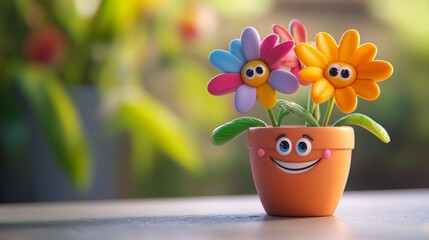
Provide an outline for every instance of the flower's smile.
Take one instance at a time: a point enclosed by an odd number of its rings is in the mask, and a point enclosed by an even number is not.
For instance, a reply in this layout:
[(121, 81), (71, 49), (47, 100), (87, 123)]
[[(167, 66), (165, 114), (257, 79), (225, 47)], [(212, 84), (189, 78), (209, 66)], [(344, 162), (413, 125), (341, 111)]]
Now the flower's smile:
[(273, 162), (278, 168), (287, 173), (292, 174), (298, 174), (303, 173), (311, 169), (317, 165), (320, 162), (321, 158), (319, 159), (314, 160), (306, 162), (286, 162), (275, 159), (271, 157), (270, 157)]

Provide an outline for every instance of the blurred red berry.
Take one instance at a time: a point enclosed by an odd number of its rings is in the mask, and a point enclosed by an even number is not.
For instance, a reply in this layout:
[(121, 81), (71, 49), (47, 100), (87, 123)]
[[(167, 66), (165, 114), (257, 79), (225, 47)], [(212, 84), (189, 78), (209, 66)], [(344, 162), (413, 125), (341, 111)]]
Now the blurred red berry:
[(44, 28), (44, 29), (30, 33), (28, 37), (24, 42), (23, 49), (25, 58), (30, 61), (47, 64), (51, 64), (59, 61), (62, 56), (64, 52), (66, 43), (64, 34), (61, 30), (54, 26), (52, 27)]
[(208, 36), (213, 32), (216, 27), (217, 23), (217, 17), (213, 9), (204, 5), (200, 4), (198, 5), (191, 5), (184, 8), (181, 12), (178, 19), (178, 29), (183, 39), (187, 40), (191, 40), (196, 38)]

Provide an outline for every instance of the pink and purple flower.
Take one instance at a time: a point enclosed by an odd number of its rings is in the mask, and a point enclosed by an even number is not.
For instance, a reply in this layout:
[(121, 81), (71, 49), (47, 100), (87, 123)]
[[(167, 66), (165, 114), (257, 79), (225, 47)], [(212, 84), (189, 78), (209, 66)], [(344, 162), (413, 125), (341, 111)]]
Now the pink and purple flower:
[[(307, 42), (307, 31), (305, 26), (302, 22), (297, 19), (292, 19), (289, 24), (289, 30), (282, 26), (283, 25), (276, 24), (272, 26), (272, 31), (280, 37), (280, 42), (285, 41), (294, 41), (295, 45), (299, 43), (303, 43)], [(306, 85), (310, 84), (303, 81), (299, 78), (299, 73), (304, 66), (300, 61), (293, 50), (292, 52), (285, 58), (283, 62), (283, 66), (289, 68), (292, 74), (294, 74), (298, 79), (301, 85)]]
[(275, 107), (277, 97), (276, 90), (286, 94), (291, 94), (297, 91), (299, 86), (298, 79), (288, 71), (281, 69), (282, 63), (294, 47), (294, 41), (285, 41), (279, 44), (279, 36), (275, 34), (271, 34), (261, 41), (258, 33), (254, 27), (246, 27), (241, 34), (241, 39), (235, 39), (230, 42), (230, 52), (218, 49), (213, 51), (209, 56), (209, 60), (213, 66), (223, 72), (211, 79), (208, 85), (208, 91), (213, 95), (223, 95), (235, 92), (234, 103), (236, 110), (240, 113), (245, 113), (251, 110), (258, 99), (266, 109), (271, 109)]

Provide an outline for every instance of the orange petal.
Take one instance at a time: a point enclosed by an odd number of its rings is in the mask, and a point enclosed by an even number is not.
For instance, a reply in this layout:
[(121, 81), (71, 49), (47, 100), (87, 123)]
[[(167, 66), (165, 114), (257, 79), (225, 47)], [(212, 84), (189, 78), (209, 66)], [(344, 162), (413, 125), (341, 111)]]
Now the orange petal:
[(350, 63), (351, 60), (358, 48), (359, 43), (360, 39), (359, 34), (356, 30), (352, 29), (350, 29), (344, 33), (339, 43), (338, 56), (339, 61), (343, 62)]
[(303, 82), (310, 83), (324, 78), (323, 73), (323, 69), (322, 69), (318, 67), (306, 67), (299, 72), (299, 77)]
[(327, 33), (325, 32), (321, 32), (316, 35), (316, 44), (319, 51), (326, 57), (329, 62), (338, 61), (338, 47), (333, 37)]
[(376, 60), (374, 61), (368, 62), (357, 67), (357, 78), (360, 79), (365, 79), (372, 80), (376, 81), (376, 82), (385, 80), (391, 76), (393, 72), (393, 68), (391, 64), (388, 62), (380, 60)]
[(325, 68), (328, 63), (328, 62), (325, 56), (321, 53), (314, 47), (309, 44), (305, 43), (300, 43), (296, 45), (295, 49), (294, 49), (297, 56), (306, 66), (313, 66), (321, 68)]
[(328, 80), (323, 78), (317, 81), (313, 84), (311, 92), (313, 100), (316, 104), (320, 104), (326, 101), (330, 98), (331, 98), (333, 94), (335, 89), (334, 88), (329, 82)]
[(375, 57), (377, 52), (377, 49), (375, 45), (371, 43), (366, 43), (362, 45), (357, 49), (357, 50), (351, 61), (351, 65), (355, 67), (355, 68), (363, 64), (371, 61), (374, 60)]
[(365, 80), (357, 79), (351, 86), (355, 91), (357, 95), (366, 100), (370, 100), (371, 101), (375, 100), (379, 97), (380, 93), (380, 91), (379, 87), (374, 81), (370, 80)]
[(268, 84), (265, 84), (257, 88), (257, 96), (262, 105), (267, 108), (270, 109), (274, 108), (276, 103), (277, 97), (277, 95), (274, 89)]
[(350, 113), (354, 111), (356, 109), (357, 105), (357, 98), (356, 94), (354, 90), (351, 86), (347, 86), (347, 87), (335, 90), (335, 101), (337, 106), (341, 112), (346, 113)]

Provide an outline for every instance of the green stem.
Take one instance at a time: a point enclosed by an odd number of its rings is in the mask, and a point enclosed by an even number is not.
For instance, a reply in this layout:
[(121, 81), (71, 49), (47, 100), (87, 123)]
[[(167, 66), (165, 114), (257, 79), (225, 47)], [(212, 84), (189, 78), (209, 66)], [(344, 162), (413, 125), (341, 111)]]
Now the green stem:
[(315, 104), (314, 112), (312, 114), (316, 120), (317, 121), (319, 122), (320, 118), (320, 113), (319, 104)]
[(320, 116), (319, 115), (319, 104), (315, 104), (312, 98), (311, 93), (311, 88), (310, 88), (308, 96), (307, 109), (307, 111), (317, 120), (315, 121), (319, 121)]
[(271, 121), (273, 127), (277, 127), (278, 126), (273, 112), (272, 109), (268, 109), (267, 107), (267, 111)]
[[(314, 103), (311, 98), (310, 96), (309, 101), (307, 107), (308, 107), (307, 112), (311, 114), (314, 118), (315, 116), (315, 114), (314, 113), (316, 109), (317, 104), (314, 104)], [(304, 125), (308, 126), (309, 125), (308, 122)], [(318, 121), (317, 118), (316, 121)]]
[(308, 95), (307, 107), (307, 111), (310, 113), (312, 113), (314, 108), (314, 104), (315, 105), (312, 99), (311, 94), (311, 88), (310, 91)]
[(329, 102), (322, 126), (326, 127), (327, 126), (328, 126), (329, 121), (333, 108), (335, 100), (335, 98), (336, 97), (332, 96), (329, 101)]
[(314, 116), (315, 116), (315, 112), (316, 110), (317, 104), (315, 104), (313, 103), (309, 112), (311, 114)]

